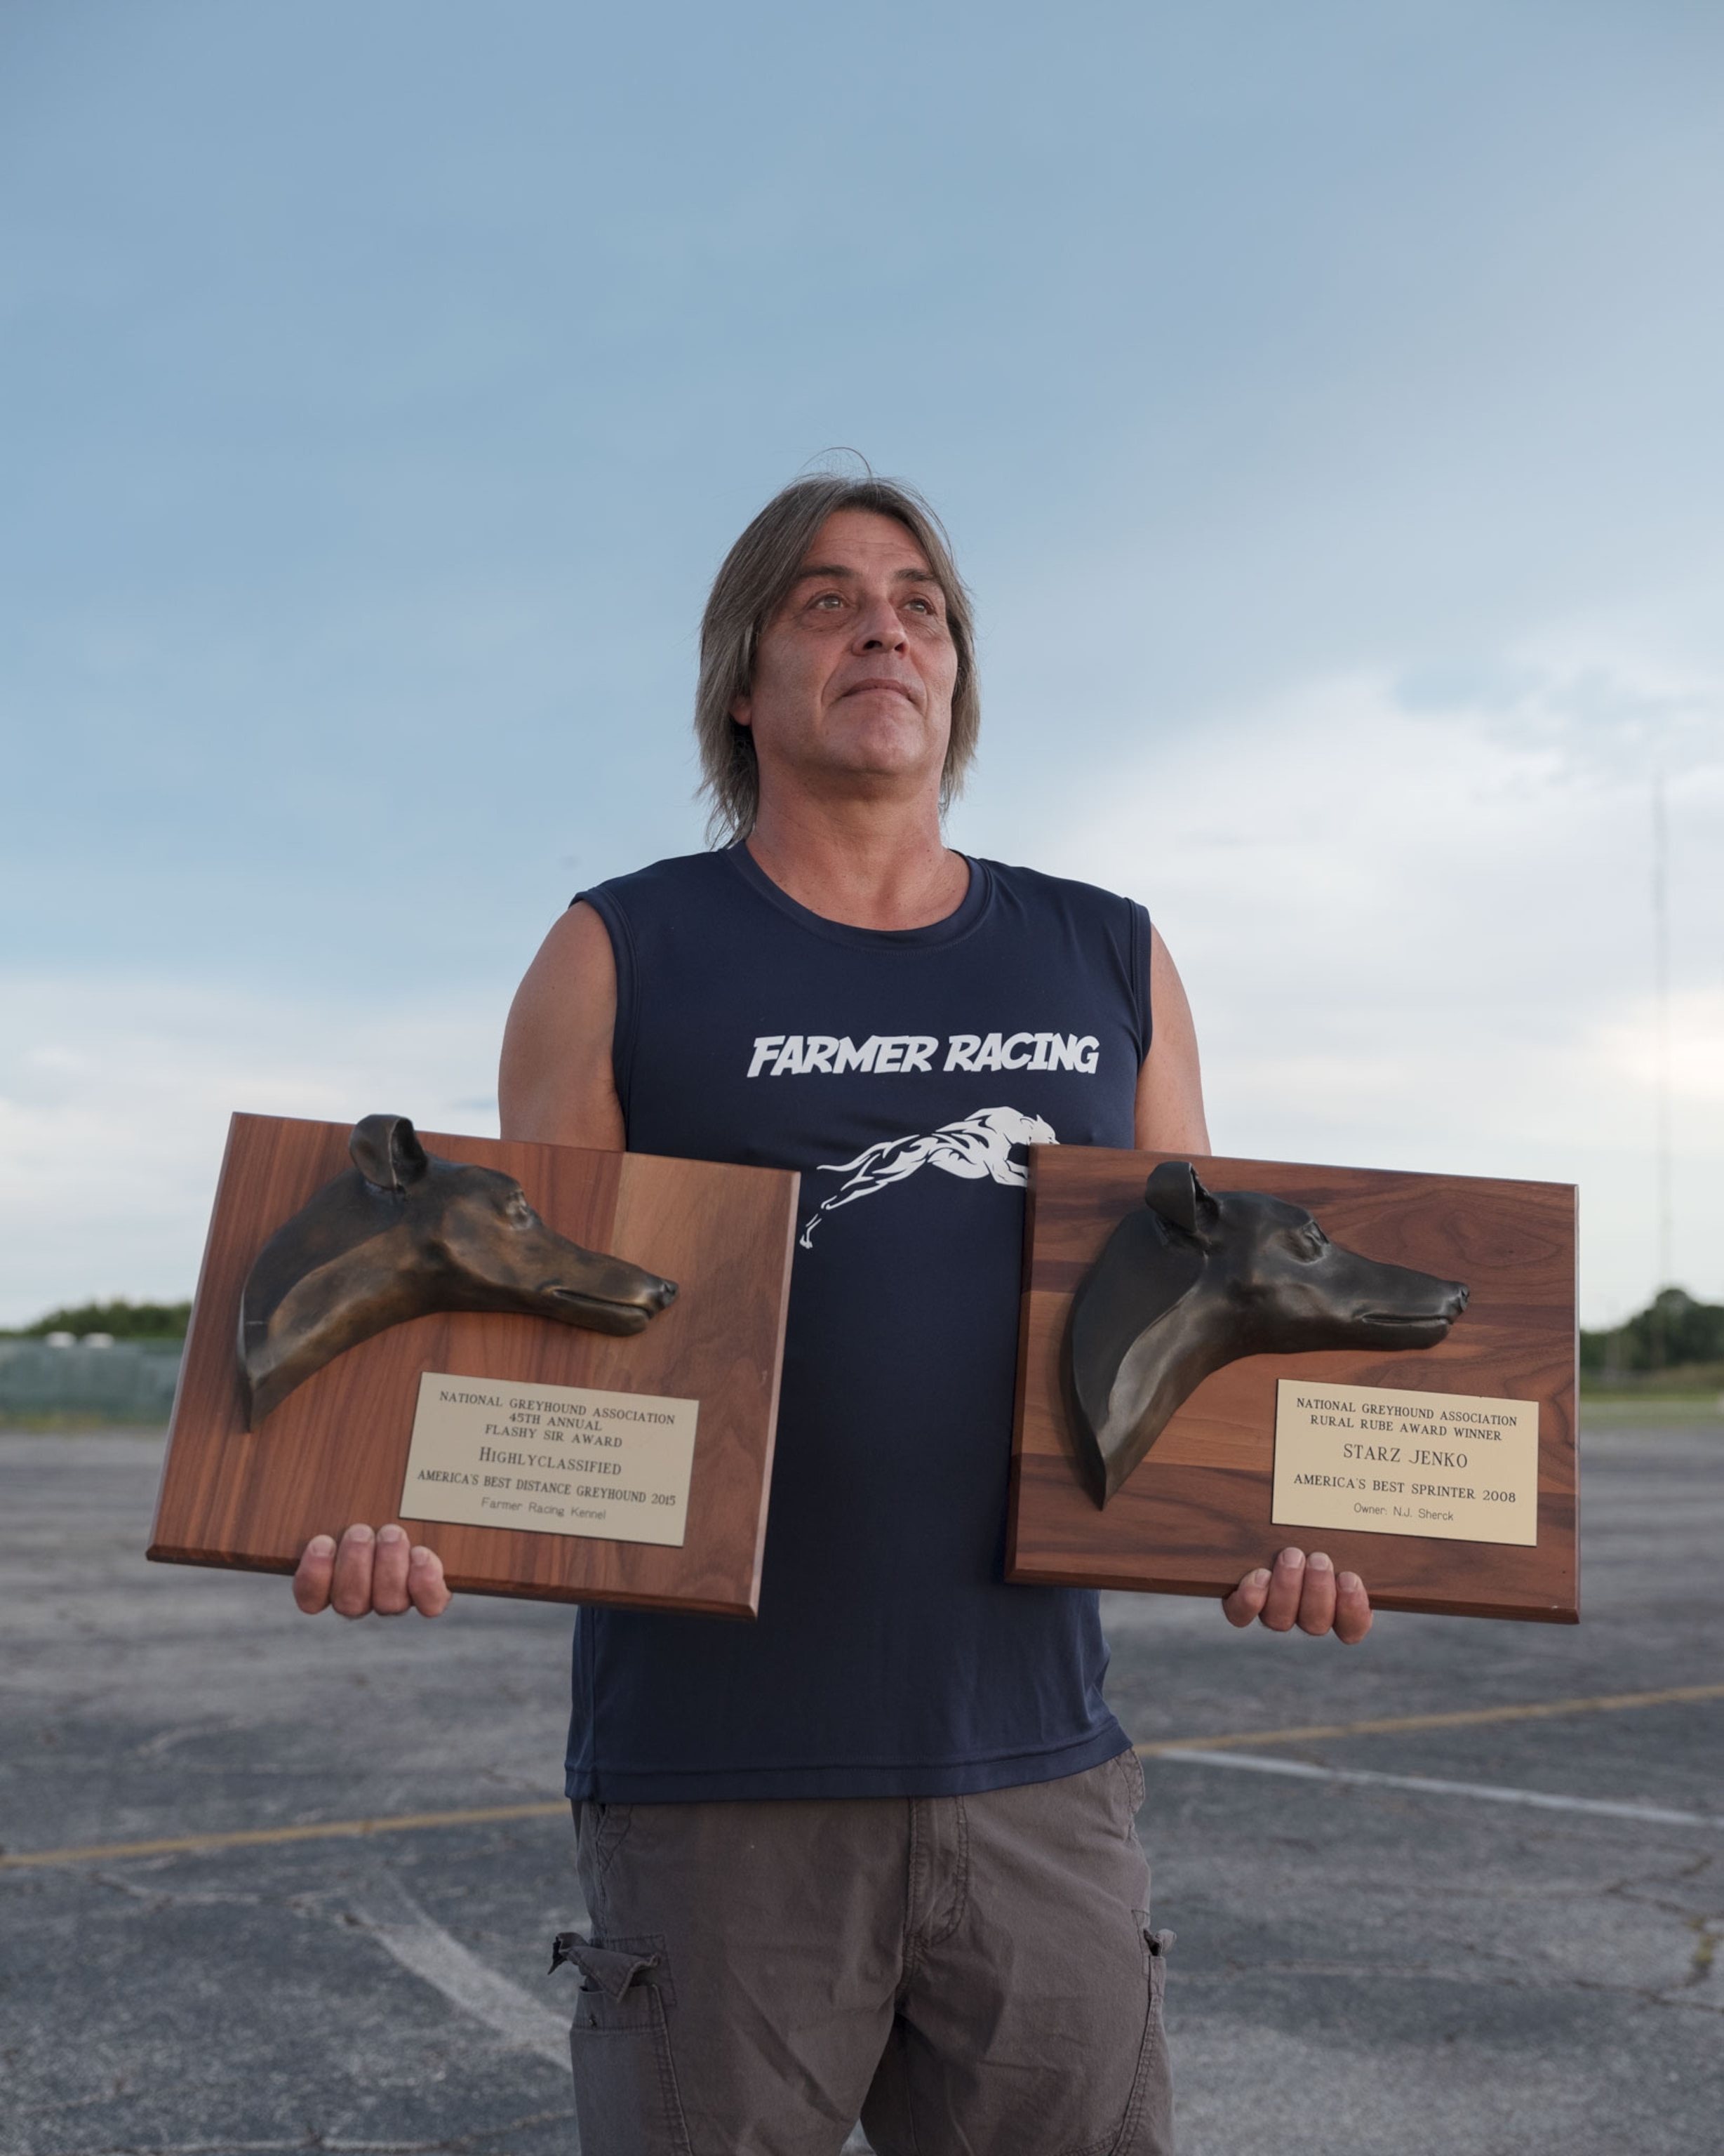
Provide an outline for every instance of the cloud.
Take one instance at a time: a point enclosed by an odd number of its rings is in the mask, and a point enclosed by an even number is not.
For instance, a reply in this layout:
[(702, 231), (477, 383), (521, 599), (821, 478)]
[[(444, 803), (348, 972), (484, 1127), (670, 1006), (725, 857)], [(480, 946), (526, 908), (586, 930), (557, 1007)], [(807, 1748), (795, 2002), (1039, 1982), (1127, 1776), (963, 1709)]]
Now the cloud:
[(0, 981), (0, 1201), (8, 1229), (0, 1249), (0, 1324), (26, 1322), (55, 1304), (111, 1294), (176, 1298), (192, 1291), (230, 1113), (238, 1109), (347, 1122), (376, 1110), (400, 1110), (425, 1126), (495, 1134), (495, 1059), (508, 994), (450, 997), (428, 1009), (244, 995), (179, 980), (23, 978)]
[[(0, 520), (10, 824), (0, 875), (0, 1170), (14, 1199), (0, 1300), (184, 1286), (232, 1104), (344, 1116), (381, 1101), (473, 1122), (511, 983), (576, 886), (698, 842), (686, 726), (700, 602), (716, 562), (770, 487), (834, 442), (920, 479), (950, 518), (982, 599), (988, 732), (959, 842), (1127, 885), (1152, 901), (1193, 983), (1226, 1141), (1271, 1151), (1585, 1177), (1588, 1298), (1630, 1304), (1650, 1286), (1648, 785), (1670, 780), (1680, 1270), (1716, 1292), (1704, 1077), (1719, 969), (1720, 725), (1723, 285), (1705, 276), (1719, 203), (1718, 9), (1090, 8), (1084, 34), (1050, 42), (1038, 10), (886, 11), (924, 63), (889, 106), (851, 78), (844, 23), (674, 6), (654, 25), (529, 3), (500, 41), (469, 9), (356, 10), (110, 11), (94, 40), (74, 11), (38, 9), (4, 80), (0, 242), (15, 262), (0, 357), (15, 444)], [(845, 218), (806, 177), (835, 162), (870, 175), (871, 218)]]
[[(1724, 971), (1714, 925), (1724, 913), (1724, 762), (1714, 757), (1724, 683), (1663, 671), (1635, 654), (1551, 646), (1437, 671), (1354, 670), (1190, 725), (1087, 789), (1095, 801), (1035, 830), (1037, 865), (1131, 891), (1149, 904), (1178, 960), (1198, 1015), (1215, 1143), (1237, 1153), (1579, 1182), (1583, 1190), (1583, 1307), (1590, 1322), (1610, 1322), (1646, 1300), (1656, 1272), (1655, 1101), (1660, 1058), (1653, 974), (1650, 792), (1623, 736), (1647, 730), (1669, 773), (1673, 983), (1668, 1013), (1675, 1172), (1675, 1276), (1701, 1296), (1724, 1298), (1724, 1251), (1709, 1229), (1724, 1200)], [(494, 1063), (511, 982), (383, 1002), (260, 993), (167, 978), (18, 976), (0, 983), (0, 1182), (11, 1231), (0, 1256), (0, 1322), (96, 1293), (184, 1294), (192, 1284), (228, 1115), (236, 1107), (339, 1121), (398, 1106), (428, 1127), (495, 1131)], [(985, 827), (963, 842), (994, 851)]]
[(1625, 1021), (1614, 1021), (1600, 1027), (1598, 1037), (1598, 1053), (1629, 1083), (1650, 1093), (1666, 1070), (1673, 1105), (1713, 1112), (1703, 1119), (1696, 1117), (1690, 1139), (1690, 1147), (1707, 1152), (1724, 1150), (1724, 987), (1693, 988), (1670, 997), (1666, 1017), (1668, 1053), (1660, 1044), (1660, 1012), (1655, 1001), (1644, 998)]
[[(1214, 1142), (1235, 1153), (1579, 1182), (1583, 1191), (1583, 1306), (1591, 1322), (1610, 1322), (1647, 1299), (1656, 1272), (1655, 1089), (1660, 1065), (1653, 977), (1650, 788), (1638, 774), (1650, 747), (1668, 770), (1673, 974), (1668, 1024), (1675, 1158), (1675, 1276), (1699, 1294), (1724, 1299), (1724, 1252), (1709, 1227), (1724, 1203), (1724, 971), (1714, 924), (1724, 915), (1724, 762), (1716, 758), (1724, 682), (1662, 670), (1632, 653), (1551, 641), (1485, 664), (1343, 673), (1161, 735), (1155, 748), (1067, 792), (1095, 804), (1024, 819), (1036, 865), (1131, 891), (1149, 904), (1179, 962), (1199, 1021)], [(96, 1293), (183, 1294), (192, 1284), (228, 1115), (235, 1107), (341, 1121), (397, 1106), (428, 1127), (493, 1132), (495, 1055), (512, 980), (372, 1003), (120, 974), (0, 981), (0, 1187), (11, 1231), (0, 1256), (0, 1322)], [(962, 829), (962, 843), (994, 852), (1004, 814)]]
[(1316, 681), (1249, 711), (1219, 716), (1109, 780), (1106, 807), (1071, 817), (1044, 852), (1045, 865), (1132, 891), (1150, 905), (1179, 962), (1198, 1020), (1215, 1144), (1232, 1152), (1578, 1182), (1583, 1185), (1583, 1305), (1596, 1323), (1643, 1302), (1655, 1284), (1656, 1026), (1650, 891), (1650, 795), (1621, 751), (1624, 727), (1656, 727), (1669, 763), (1674, 980), (1670, 1015), (1676, 1178), (1675, 1275), (1698, 1293), (1724, 1296), (1724, 1256), (1709, 1225), (1723, 1201), (1724, 996), (1714, 924), (1724, 908), (1724, 763), (1716, 760), (1724, 683), (1668, 680), (1619, 652), (1603, 665), (1522, 651), (1502, 665), (1451, 670), (1439, 695), (1386, 670)]

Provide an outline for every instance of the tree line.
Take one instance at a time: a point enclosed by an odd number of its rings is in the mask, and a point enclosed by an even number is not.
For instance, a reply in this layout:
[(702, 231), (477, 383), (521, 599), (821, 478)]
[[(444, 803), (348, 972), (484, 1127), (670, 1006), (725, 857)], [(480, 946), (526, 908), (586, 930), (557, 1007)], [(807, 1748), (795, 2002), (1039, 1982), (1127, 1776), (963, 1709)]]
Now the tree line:
[[(1678, 1286), (1662, 1290), (1651, 1304), (1616, 1328), (1580, 1332), (1580, 1363), (1583, 1370), (1644, 1373), (1685, 1364), (1724, 1363), (1724, 1306), (1700, 1302)], [(115, 1300), (56, 1309), (22, 1329), (17, 1337), (41, 1337), (59, 1331), (80, 1338), (100, 1332), (119, 1340), (181, 1341), (186, 1335), (192, 1306), (189, 1300), (170, 1303)]]
[(190, 1300), (168, 1304), (118, 1299), (56, 1309), (18, 1332), (13, 1337), (41, 1338), (54, 1332), (67, 1332), (81, 1338), (93, 1333), (105, 1333), (117, 1340), (162, 1342), (184, 1340), (192, 1307)]
[(1661, 1290), (1651, 1304), (1614, 1329), (1581, 1332), (1580, 1363), (1583, 1371), (1643, 1373), (1692, 1364), (1724, 1363), (1724, 1306), (1701, 1303), (1677, 1286)]

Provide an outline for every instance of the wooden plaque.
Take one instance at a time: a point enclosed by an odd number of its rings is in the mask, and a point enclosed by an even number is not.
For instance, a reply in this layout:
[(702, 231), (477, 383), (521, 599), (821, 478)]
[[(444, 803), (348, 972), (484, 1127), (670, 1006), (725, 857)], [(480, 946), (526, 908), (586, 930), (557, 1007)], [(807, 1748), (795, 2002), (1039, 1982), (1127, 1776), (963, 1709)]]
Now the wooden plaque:
[[(311, 1535), (395, 1520), (442, 1556), (451, 1586), (464, 1592), (753, 1615), (757, 1604), (798, 1180), (789, 1172), (422, 1132), (431, 1154), (512, 1174), (547, 1225), (578, 1244), (627, 1259), (678, 1282), (679, 1297), (639, 1334), (618, 1338), (526, 1316), (453, 1313), (412, 1318), (341, 1353), (290, 1394), (254, 1433), (249, 1430), (235, 1355), (239, 1303), (247, 1271), (267, 1238), (348, 1163), (349, 1126), (240, 1114), (233, 1116), (184, 1356), (149, 1556), (161, 1561), (290, 1573)], [(698, 1403), (681, 1546), (414, 1519), (403, 1486), (424, 1373)]]
[[(1174, 1155), (1096, 1148), (1031, 1147), (1007, 1578), (1018, 1581), (1219, 1596), (1285, 1545), (1325, 1549), (1339, 1568), (1358, 1572), (1378, 1608), (1560, 1622), (1578, 1622), (1576, 1405), (1576, 1194), (1572, 1186), (1203, 1158), (1193, 1163), (1211, 1190), (1258, 1190), (1307, 1207), (1334, 1242), (1372, 1258), (1468, 1283), (1470, 1303), (1439, 1345), (1415, 1352), (1349, 1351), (1247, 1357), (1213, 1373), (1182, 1404), (1147, 1456), (1103, 1511), (1087, 1493), (1075, 1466), (1060, 1378), (1060, 1351), (1071, 1296), (1119, 1219), (1141, 1204), (1149, 1170)], [(1526, 1546), (1272, 1523), (1278, 1380), (1537, 1403), (1537, 1543)]]

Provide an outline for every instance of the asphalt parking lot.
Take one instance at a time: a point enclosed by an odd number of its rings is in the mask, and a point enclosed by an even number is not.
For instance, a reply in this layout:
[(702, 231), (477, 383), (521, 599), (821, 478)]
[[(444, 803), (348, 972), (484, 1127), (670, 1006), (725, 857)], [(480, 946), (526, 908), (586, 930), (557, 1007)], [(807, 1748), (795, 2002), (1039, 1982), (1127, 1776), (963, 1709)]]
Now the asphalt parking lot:
[[(568, 1617), (557, 1609), (467, 1600), (436, 1625), (300, 1620), (281, 1581), (145, 1565), (159, 1439), (0, 1435), (0, 2151), (6, 2156), (298, 2150), (569, 2152), (574, 2144), (563, 2045), (567, 1976), (545, 1977), (549, 1936), (581, 1919), (559, 1788)], [(1168, 2005), (1185, 2156), (1232, 2156), (1250, 2144), (1307, 2156), (1718, 2156), (1724, 2127), (1724, 1618), (1714, 1576), (1724, 1530), (1724, 1420), (1593, 1424), (1586, 1437), (1584, 1624), (1577, 1629), (1384, 1617), (1364, 1649), (1230, 1631), (1206, 1604), (1109, 1596), (1115, 1707), (1142, 1744), (1214, 1748), (1201, 1760), (1150, 1750), (1142, 1833), (1155, 1867), (1157, 1920), (1178, 1932)], [(492, 1815), (318, 1837), (305, 1829), (454, 1813)], [(1439, 1717), (1439, 1725), (1290, 1738), (1285, 1732)], [(273, 1837), (146, 1853), (134, 1845), (218, 1835)], [(38, 1865), (17, 1858), (92, 1847), (110, 1852)]]

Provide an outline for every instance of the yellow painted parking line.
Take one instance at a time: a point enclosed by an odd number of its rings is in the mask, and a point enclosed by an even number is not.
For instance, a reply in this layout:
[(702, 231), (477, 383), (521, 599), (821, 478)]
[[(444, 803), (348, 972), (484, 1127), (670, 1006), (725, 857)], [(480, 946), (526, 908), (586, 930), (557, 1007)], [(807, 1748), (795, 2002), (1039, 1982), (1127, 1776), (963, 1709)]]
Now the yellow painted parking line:
[(264, 1829), (206, 1833), (141, 1841), (87, 1845), (48, 1851), (0, 1855), (0, 1870), (115, 1861), (235, 1848), (272, 1845), (325, 1839), (349, 1838), (442, 1827), (569, 1815), (568, 1803), (562, 1800), (310, 1824)]
[(1210, 1736), (1193, 1736), (1137, 1744), (1133, 1749), (1144, 1758), (1173, 1751), (1207, 1751), (1459, 1727), (1631, 1709), (1724, 1698), (1722, 1683), (1402, 1717)]
[[(0, 1855), (0, 1871), (142, 1858), (566, 1815), (568, 1804), (558, 1801), (424, 1813), (206, 1834)], [(1464, 1727), (1668, 1705), (1724, 1698), (1724, 1683), (1426, 1714), (1214, 1735), (1197, 1734), (1136, 1745), (1137, 1756), (1147, 1758), (1166, 1753), (1260, 1748), (1269, 1745)]]

